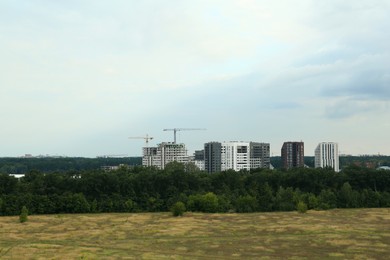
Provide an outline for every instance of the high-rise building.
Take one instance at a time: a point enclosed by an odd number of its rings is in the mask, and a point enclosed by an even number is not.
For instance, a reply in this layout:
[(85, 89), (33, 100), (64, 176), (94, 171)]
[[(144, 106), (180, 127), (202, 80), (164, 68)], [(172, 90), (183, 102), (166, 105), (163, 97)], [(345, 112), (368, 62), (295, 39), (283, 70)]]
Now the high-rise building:
[(221, 143), (217, 142), (210, 142), (204, 144), (204, 170), (210, 173), (215, 172), (220, 172), (221, 170)]
[(237, 171), (247, 169), (245, 170), (250, 170), (250, 146), (249, 142), (222, 142), (221, 159), (221, 170), (224, 171), (230, 169)]
[(226, 142), (222, 143), (221, 156), (221, 169), (222, 171), (230, 169), (237, 171), (244, 170), (244, 169), (248, 170), (258, 168), (270, 168), (270, 147), (269, 143), (249, 142), (238, 142), (234, 141), (232, 142)]
[(304, 144), (301, 140), (301, 142), (284, 142), (281, 151), (282, 167), (285, 169), (295, 168), (300, 167), (304, 167)]
[(166, 164), (175, 161), (184, 163), (188, 162), (190, 158), (187, 154), (187, 151), (184, 144), (179, 144), (168, 142), (164, 142), (155, 147), (143, 147), (143, 166), (155, 166), (160, 169), (164, 169)]
[(339, 170), (339, 159), (338, 148), (338, 144), (334, 142), (321, 142), (323, 143), (319, 143), (315, 150), (315, 167), (317, 168), (321, 168), (330, 167), (334, 169), (334, 171), (338, 172)]
[(250, 167), (251, 169), (260, 168), (270, 168), (270, 144), (268, 143), (250, 142)]

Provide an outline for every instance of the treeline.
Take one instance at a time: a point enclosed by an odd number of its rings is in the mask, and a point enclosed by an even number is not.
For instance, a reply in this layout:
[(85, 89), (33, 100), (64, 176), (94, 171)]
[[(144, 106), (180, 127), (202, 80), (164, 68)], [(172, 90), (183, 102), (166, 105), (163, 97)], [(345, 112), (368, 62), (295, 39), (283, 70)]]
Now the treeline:
[(89, 170), (93, 170), (101, 168), (103, 166), (116, 166), (122, 164), (134, 166), (142, 164), (142, 157), (134, 157), (112, 158), (85, 158), (81, 157), (43, 158), (18, 158), (4, 157), (0, 159), (0, 173), (19, 174), (25, 174), (31, 171), (36, 170), (42, 172), (60, 172)]
[[(343, 168), (348, 167), (353, 165), (358, 166), (369, 168), (376, 168), (380, 166), (390, 166), (390, 156), (380, 155), (352, 156), (348, 155), (339, 156), (340, 167)], [(280, 156), (274, 156), (270, 158), (272, 166), (278, 169), (282, 167), (282, 160)], [(309, 167), (314, 168), (315, 166), (315, 161), (314, 156), (304, 156), (304, 164)]]
[[(140, 166), (142, 163), (142, 157), (105, 158), (85, 158), (81, 157), (41, 158), (20, 158), (4, 157), (0, 159), (0, 173), (17, 174), (25, 174), (34, 170), (47, 173), (50, 172), (87, 171), (99, 169), (103, 166), (117, 166), (121, 164), (135, 166)], [(340, 156), (340, 164), (341, 168), (347, 167), (351, 165), (356, 165), (364, 167), (372, 167), (374, 168), (385, 165), (390, 166), (390, 156)], [(270, 158), (272, 164), (276, 169), (280, 169), (282, 167), (281, 162), (281, 156), (274, 156)], [(304, 160), (305, 166), (314, 167), (314, 156), (305, 156)]]
[(382, 166), (390, 166), (390, 156), (380, 155), (369, 155), (365, 156), (340, 156), (340, 165), (343, 166), (347, 166), (352, 165), (370, 168), (374, 168)]
[(72, 171), (64, 173), (44, 173), (36, 171), (29, 172), (20, 180), (6, 174), (0, 174), (0, 215), (18, 215), (23, 206), (27, 207), (31, 214), (72, 213), (111, 212), (145, 212), (168, 211), (172, 205), (179, 201), (184, 203), (187, 210), (205, 212), (246, 212), (269, 211), (288, 211), (295, 210), (298, 202), (303, 202), (311, 209), (351, 208), (368, 207), (390, 207), (390, 171), (353, 167), (346, 168), (341, 173), (336, 173), (331, 169), (296, 169), (288, 171), (261, 169), (241, 172), (227, 171), (213, 174), (197, 171), (195, 167), (188, 167), (179, 163), (171, 163), (163, 170), (142, 167), (126, 168), (110, 172), (96, 170), (92, 171)]

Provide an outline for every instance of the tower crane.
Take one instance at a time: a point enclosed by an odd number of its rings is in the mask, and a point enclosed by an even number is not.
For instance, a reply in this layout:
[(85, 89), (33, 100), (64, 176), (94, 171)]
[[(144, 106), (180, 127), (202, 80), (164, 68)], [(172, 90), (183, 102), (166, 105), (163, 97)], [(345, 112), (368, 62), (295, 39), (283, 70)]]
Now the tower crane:
[(155, 137), (149, 137), (149, 136), (147, 133), (146, 136), (142, 137), (127, 137), (130, 139), (143, 139), (145, 140), (145, 144), (147, 148), (148, 146), (149, 140), (151, 140)]
[(176, 132), (179, 131), (185, 131), (200, 130), (207, 130), (203, 128), (174, 128), (172, 129), (163, 129), (163, 131), (173, 131), (174, 133), (174, 144), (176, 144)]

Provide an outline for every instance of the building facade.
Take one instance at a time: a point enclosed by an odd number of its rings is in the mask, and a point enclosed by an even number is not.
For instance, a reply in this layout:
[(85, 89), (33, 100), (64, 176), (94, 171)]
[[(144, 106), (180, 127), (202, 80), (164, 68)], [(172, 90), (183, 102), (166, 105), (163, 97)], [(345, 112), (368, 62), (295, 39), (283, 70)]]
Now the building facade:
[(224, 171), (231, 169), (236, 171), (245, 170), (250, 170), (250, 146), (249, 142), (222, 142), (221, 157), (221, 170)]
[(222, 146), (220, 142), (209, 142), (204, 144), (204, 170), (210, 173), (216, 172), (220, 172), (221, 170), (221, 152)]
[(321, 142), (323, 143), (319, 143), (315, 150), (315, 167), (317, 168), (321, 168), (330, 167), (334, 169), (334, 171), (339, 172), (340, 168), (339, 167), (339, 159), (338, 148), (338, 144), (334, 142)]
[(161, 151), (157, 148), (159, 147), (143, 147), (143, 151), (142, 164), (144, 166), (152, 166), (156, 167), (161, 168)]
[(175, 161), (183, 163), (189, 162), (190, 158), (187, 154), (187, 151), (184, 144), (178, 144), (170, 142), (164, 142), (155, 147), (143, 147), (143, 157), (142, 162), (143, 166), (154, 166), (160, 169), (164, 169), (166, 164)]
[(232, 141), (230, 142), (210, 142), (205, 144), (205, 170), (208, 172), (218, 172), (231, 169), (236, 171), (253, 169), (258, 168), (270, 168), (270, 143), (248, 142), (242, 142)]
[(281, 151), (282, 167), (285, 169), (289, 169), (293, 168), (304, 167), (304, 144), (301, 140), (301, 142), (284, 142)]
[(200, 169), (198, 170), (204, 171), (205, 169), (205, 157), (204, 150), (198, 150), (194, 152), (194, 164)]
[(251, 169), (260, 168), (265, 168), (269, 169), (270, 167), (270, 144), (268, 143), (250, 142), (250, 167)]

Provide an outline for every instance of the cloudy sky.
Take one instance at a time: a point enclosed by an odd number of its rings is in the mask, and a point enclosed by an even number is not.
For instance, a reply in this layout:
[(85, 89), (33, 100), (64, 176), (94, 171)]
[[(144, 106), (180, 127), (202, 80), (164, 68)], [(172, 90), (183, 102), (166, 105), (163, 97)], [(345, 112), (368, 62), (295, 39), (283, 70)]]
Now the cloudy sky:
[(110, 154), (141, 155), (142, 139), (128, 139), (129, 136), (143, 136), (147, 134), (154, 137), (150, 145), (173, 140), (173, 132), (164, 132), (163, 128), (206, 128), (206, 131), (178, 131), (178, 141), (186, 144), (190, 152), (202, 148), (204, 142), (237, 140), (269, 142), (273, 155), (280, 155), (280, 149), (284, 141), (305, 141), (305, 155), (313, 155), (315, 147), (321, 141), (338, 141), (341, 154), (390, 154), (390, 0), (283, 0), (277, 1), (255, 0), (119, 0), (108, 1), (86, 0), (52, 1), (48, 0), (0, 0), (0, 156), (20, 156), (28, 153), (35, 155), (43, 154), (91, 157)]

